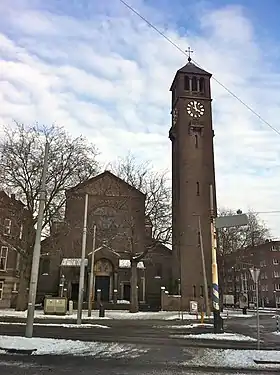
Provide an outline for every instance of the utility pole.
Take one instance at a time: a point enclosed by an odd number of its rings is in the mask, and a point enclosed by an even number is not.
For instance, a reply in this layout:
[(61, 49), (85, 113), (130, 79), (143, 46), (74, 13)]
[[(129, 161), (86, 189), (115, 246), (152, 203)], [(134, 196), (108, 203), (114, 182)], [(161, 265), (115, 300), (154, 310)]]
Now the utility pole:
[(220, 315), (219, 289), (218, 282), (218, 275), (217, 258), (216, 254), (217, 250), (217, 243), (216, 224), (214, 208), (214, 200), (213, 185), (210, 185), (210, 204), (211, 226), (211, 235), (212, 257), (212, 302), (213, 306), (214, 324), (214, 333), (218, 333), (222, 331), (222, 321)]
[(47, 141), (45, 145), (44, 161), (42, 175), (41, 184), (41, 188), (39, 200), (39, 206), (37, 224), (35, 242), (33, 252), (32, 266), (29, 290), (27, 318), (25, 336), (29, 338), (33, 337), (33, 328), (35, 308), (37, 289), (39, 269), (40, 263), (41, 241), (41, 235), (43, 223), (44, 211), (46, 199), (46, 177), (48, 165), (48, 161), (49, 145)]
[(93, 297), (93, 293), (94, 275), (94, 258), (96, 243), (96, 225), (94, 225), (93, 234), (93, 241), (92, 250), (91, 263), (90, 276), (89, 287), (88, 306), (88, 317), (91, 317)]
[(87, 226), (87, 222), (88, 200), (88, 194), (85, 194), (84, 218), (83, 228), (82, 241), (82, 250), (80, 268), (79, 290), (78, 301), (77, 322), (78, 325), (82, 323), (82, 314), (84, 295), (84, 289), (85, 267), (85, 258), (86, 248)]
[(202, 265), (204, 284), (204, 292), (205, 296), (206, 312), (208, 317), (210, 317), (211, 313), (209, 304), (208, 291), (207, 278), (206, 274), (205, 259), (204, 254), (203, 239), (201, 226), (201, 222), (200, 215), (198, 215), (198, 225), (199, 231), (200, 247), (201, 253)]

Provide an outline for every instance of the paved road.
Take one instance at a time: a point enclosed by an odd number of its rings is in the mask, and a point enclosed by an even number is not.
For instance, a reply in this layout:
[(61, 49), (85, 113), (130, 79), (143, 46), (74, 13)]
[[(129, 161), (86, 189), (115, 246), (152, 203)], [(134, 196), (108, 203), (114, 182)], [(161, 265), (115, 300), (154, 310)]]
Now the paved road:
[[(263, 348), (271, 349), (280, 350), (280, 336), (273, 334), (276, 330), (276, 323), (275, 314), (271, 313), (262, 313), (260, 316), (260, 336)], [(248, 318), (241, 318), (233, 317), (226, 320), (224, 325), (227, 332), (235, 332), (247, 335), (252, 337), (257, 338), (257, 333), (256, 316)]]
[[(150, 356), (144, 360), (143, 359), (125, 360), (119, 360), (113, 359), (105, 360), (95, 359), (87, 357), (78, 357), (44, 356), (41, 357), (37, 356), (28, 357), (22, 356), (0, 356), (0, 371), (1, 375), (76, 375), (106, 375), (110, 374), (119, 375), (195, 375), (202, 374), (206, 375), (223, 374), (248, 375), (259, 374), (263, 375), (268, 374), (280, 374), (276, 371), (269, 371), (259, 370), (255, 371), (249, 370), (238, 371), (234, 369), (216, 369), (202, 368), (198, 369), (186, 367), (177, 363), (172, 362), (168, 363), (169, 354), (164, 361), (160, 361), (154, 352), (155, 358)], [(167, 350), (172, 352), (172, 348), (167, 348)], [(168, 352), (165, 349), (165, 354)]]

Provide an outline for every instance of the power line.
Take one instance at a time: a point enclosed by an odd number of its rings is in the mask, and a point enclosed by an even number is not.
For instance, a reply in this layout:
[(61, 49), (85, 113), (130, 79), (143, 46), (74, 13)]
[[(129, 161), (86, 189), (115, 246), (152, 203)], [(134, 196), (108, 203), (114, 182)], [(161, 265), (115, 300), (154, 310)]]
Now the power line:
[[(247, 109), (272, 130), (279, 135), (280, 135), (280, 130), (279, 130), (273, 126), (260, 115), (252, 108), (247, 104), (233, 92), (217, 79), (213, 76), (212, 75), (212, 79), (224, 89), (233, 97), (237, 100)], [(171, 44), (178, 50), (182, 53), (187, 57), (189, 57), (188, 56), (184, 50), (182, 49), (174, 42), (168, 37), (149, 21), (131, 6), (123, 0), (119, 0), (119, 1), (140, 18), (159, 34), (167, 41)], [(196, 61), (192, 59), (192, 60), (197, 66), (201, 68), (201, 67)]]

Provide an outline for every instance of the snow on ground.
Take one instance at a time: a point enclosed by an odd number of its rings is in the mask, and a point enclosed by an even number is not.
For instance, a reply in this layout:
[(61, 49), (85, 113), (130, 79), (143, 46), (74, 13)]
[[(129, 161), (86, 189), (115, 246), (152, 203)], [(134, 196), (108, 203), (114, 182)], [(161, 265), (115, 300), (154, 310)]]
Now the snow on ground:
[[(0, 336), (0, 348), (29, 349), (38, 349), (32, 355), (67, 355), (88, 356), (92, 356), (100, 358), (136, 358), (147, 352), (147, 350), (131, 345), (115, 343), (87, 342), (75, 340), (54, 339), (44, 338), (30, 338), (10, 336)], [(1, 354), (5, 353), (3, 350)]]
[(262, 364), (257, 364), (253, 361), (255, 360), (276, 361), (280, 361), (280, 351), (273, 350), (269, 351), (263, 350), (258, 350), (214, 349), (202, 349), (194, 351), (194, 357), (189, 361), (184, 363), (184, 365), (199, 366), (227, 367), (236, 368), (260, 368), (271, 367), (275, 368), (280, 369), (280, 365), (275, 364), (275, 365), (270, 364), (266, 365)]
[[(83, 311), (83, 319), (89, 320), (104, 319), (118, 319), (116, 320), (125, 319), (143, 319), (150, 320), (154, 319), (165, 320), (176, 320), (181, 319), (179, 312), (170, 311), (150, 312), (145, 312), (131, 313), (127, 310), (105, 310), (105, 318), (100, 318), (98, 310), (93, 310), (90, 319), (87, 315), (87, 311)], [(40, 319), (77, 319), (77, 313), (78, 312), (74, 311), (73, 315), (45, 315), (42, 310), (35, 310), (35, 318)], [(27, 318), (27, 311), (21, 312), (9, 309), (0, 310), (0, 321), (2, 316), (6, 316), (18, 318)], [(184, 313), (183, 318), (187, 320), (195, 320), (197, 319), (196, 315)]]
[[(43, 326), (54, 327), (73, 328), (79, 328), (77, 329), (84, 328), (102, 328), (107, 329), (112, 327), (96, 324), (79, 324), (81, 325), (75, 324), (57, 324), (53, 323), (49, 324), (39, 323), (35, 323), (32, 325), (37, 326)], [(26, 325), (26, 323), (8, 322), (0, 322), (0, 325)]]
[(256, 339), (249, 336), (241, 335), (243, 334), (229, 333), (216, 334), (212, 333), (200, 333), (202, 334), (197, 334), (177, 335), (172, 335), (169, 337), (174, 338), (195, 339), (217, 340), (236, 341), (256, 341)]
[(212, 328), (213, 326), (213, 324), (209, 324), (195, 323), (191, 323), (193, 324), (185, 325), (177, 325), (159, 326), (154, 326), (154, 328), (158, 328), (175, 329), (184, 329), (201, 328)]

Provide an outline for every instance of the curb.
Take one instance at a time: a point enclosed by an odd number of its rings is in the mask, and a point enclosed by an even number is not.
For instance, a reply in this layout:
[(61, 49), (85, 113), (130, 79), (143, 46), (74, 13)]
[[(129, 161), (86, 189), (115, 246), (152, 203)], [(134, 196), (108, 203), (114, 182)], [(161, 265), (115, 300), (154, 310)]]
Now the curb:
[(38, 350), (36, 349), (24, 349), (8, 348), (0, 347), (0, 350), (4, 351), (9, 354), (19, 354), (32, 355), (34, 351), (35, 352)]

